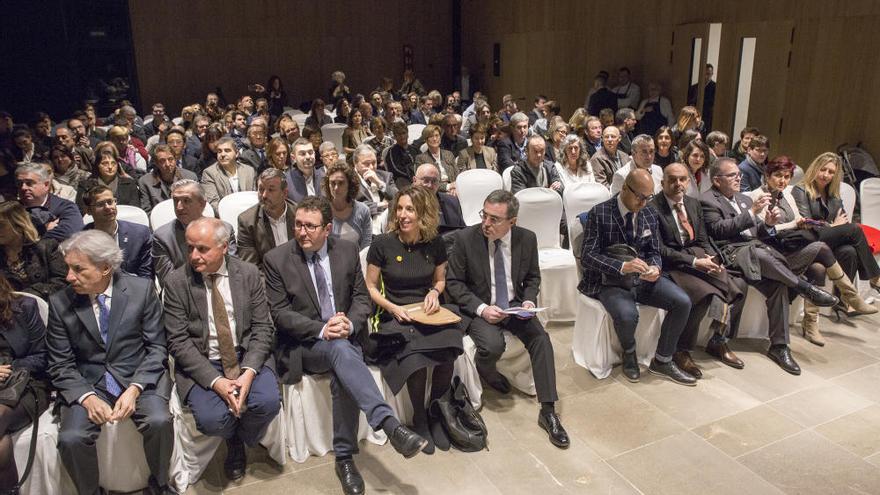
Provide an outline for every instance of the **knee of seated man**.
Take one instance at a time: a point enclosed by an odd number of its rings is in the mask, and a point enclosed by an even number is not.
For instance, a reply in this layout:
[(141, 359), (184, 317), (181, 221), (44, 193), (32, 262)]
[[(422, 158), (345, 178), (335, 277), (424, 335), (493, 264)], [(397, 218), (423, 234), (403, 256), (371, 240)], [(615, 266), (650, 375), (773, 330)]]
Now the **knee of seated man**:
[(58, 447), (63, 449), (72, 447), (93, 446), (97, 438), (97, 436), (83, 428), (68, 427), (66, 428), (61, 428), (58, 433), (57, 443)]
[(222, 436), (233, 428), (236, 420), (224, 402), (223, 406), (219, 406), (212, 408), (205, 408), (195, 417), (197, 429), (204, 434), (210, 436)]
[(281, 406), (280, 399), (280, 395), (271, 393), (269, 394), (251, 395), (248, 399), (248, 411), (254, 414), (271, 417), (274, 417), (280, 410)]
[(691, 299), (683, 289), (676, 285), (675, 285), (673, 290), (666, 296), (669, 303), (669, 311), (680, 311), (688, 313), (690, 312), (692, 305)]
[(149, 431), (161, 431), (172, 427), (172, 419), (170, 413), (167, 409), (157, 409), (149, 412), (141, 421), (138, 429), (142, 432)]
[(338, 360), (342, 360), (353, 359), (362, 360), (362, 357), (359, 353), (355, 345), (347, 339), (343, 339), (335, 339), (328, 341), (328, 346), (331, 359), (335, 361)]

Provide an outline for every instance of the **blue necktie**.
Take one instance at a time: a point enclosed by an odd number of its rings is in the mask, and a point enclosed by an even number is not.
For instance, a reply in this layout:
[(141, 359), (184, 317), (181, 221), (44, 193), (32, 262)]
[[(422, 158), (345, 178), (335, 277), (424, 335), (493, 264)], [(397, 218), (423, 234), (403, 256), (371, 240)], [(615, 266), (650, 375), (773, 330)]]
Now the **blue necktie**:
[(325, 274), (320, 262), (320, 258), (317, 252), (312, 255), (312, 260), (318, 297), (320, 306), (322, 320), (326, 322), (333, 317), (335, 313), (327, 285)]
[[(101, 337), (106, 346), (108, 341), (109, 321), (109, 309), (107, 308), (106, 301), (107, 297), (104, 293), (97, 296), (97, 300), (99, 307), (99, 329)], [(122, 393), (122, 389), (120, 385), (110, 373), (109, 371), (105, 371), (105, 386), (107, 390), (113, 397), (117, 397)]]
[(495, 247), (494, 256), (495, 298), (496, 300), (495, 305), (502, 309), (508, 309), (510, 300), (507, 287), (507, 279), (500, 239), (496, 239), (494, 242)]

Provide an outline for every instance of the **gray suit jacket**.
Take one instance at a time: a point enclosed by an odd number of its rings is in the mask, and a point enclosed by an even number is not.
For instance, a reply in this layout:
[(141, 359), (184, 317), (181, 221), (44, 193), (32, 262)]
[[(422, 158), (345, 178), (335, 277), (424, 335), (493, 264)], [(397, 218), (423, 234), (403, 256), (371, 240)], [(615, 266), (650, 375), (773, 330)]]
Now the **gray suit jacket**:
[[(158, 175), (155, 171), (144, 175), (138, 180), (140, 199), (140, 206), (145, 212), (150, 213), (153, 207), (157, 204), (163, 201), (171, 198), (170, 188), (170, 184), (165, 184)], [(186, 169), (178, 168), (172, 183), (182, 179), (198, 180), (195, 173)]]
[[(175, 269), (186, 264), (188, 251), (185, 239), (185, 228), (179, 220), (175, 220), (158, 228), (154, 232), (151, 252), (153, 260), (155, 274), (160, 286), (164, 286), (164, 278)], [(234, 231), (231, 225), (224, 222), (231, 232), (228, 250), (230, 256), (237, 256), (237, 245)]]
[[(261, 270), (263, 257), (267, 252), (276, 247), (274, 236), (267, 215), (261, 204), (257, 204), (240, 214), (238, 220), (238, 255), (244, 261), (256, 264)], [(295, 233), (294, 228), (296, 204), (288, 200), (287, 204), (286, 221), (288, 240), (293, 240)]]
[[(184, 399), (194, 383), (209, 390), (212, 381), (223, 375), (208, 361), (208, 340), (209, 334), (207, 292), (202, 276), (187, 264), (171, 272), (167, 279), (164, 294), (164, 321), (168, 339), (168, 348), (175, 361), (175, 376), (179, 396)], [(252, 264), (227, 256), (226, 261), (232, 295), (237, 341), (243, 352), (240, 362), (241, 367), (249, 367), (259, 372), (264, 365), (274, 370), (274, 360), (271, 353), (274, 343), (274, 332), (259, 270)]]
[[(215, 163), (203, 171), (201, 180), (205, 190), (207, 199), (209, 203), (214, 208), (215, 214), (219, 216), (219, 201), (224, 197), (233, 193), (227, 174), (221, 169), (219, 163)], [(239, 162), (237, 165), (237, 171), (239, 183), (239, 191), (252, 191), (256, 190), (256, 172), (252, 167)]]
[(49, 297), (49, 315), (47, 337), (49, 372), (53, 383), (67, 404), (73, 404), (84, 394), (94, 391), (97, 384), (103, 380), (105, 371), (109, 371), (124, 389), (134, 383), (144, 386), (144, 393), (155, 393), (168, 399), (171, 386), (166, 371), (166, 349), (165, 330), (162, 323), (162, 307), (151, 280), (116, 272), (113, 277), (108, 338), (107, 345), (102, 338), (90, 299), (87, 295), (77, 295), (70, 286), (55, 293)]
[[(459, 173), (463, 171), (477, 168), (477, 164), (473, 147), (469, 146), (459, 152), (457, 160), (457, 166)], [(484, 145), (482, 148), (482, 153), (485, 163), (487, 169), (498, 172), (497, 155), (496, 151), (489, 146)]]
[(616, 151), (616, 160), (608, 154), (604, 147), (600, 147), (589, 159), (597, 182), (598, 182), (610, 187), (614, 174), (617, 170), (630, 161), (630, 156), (619, 149)]

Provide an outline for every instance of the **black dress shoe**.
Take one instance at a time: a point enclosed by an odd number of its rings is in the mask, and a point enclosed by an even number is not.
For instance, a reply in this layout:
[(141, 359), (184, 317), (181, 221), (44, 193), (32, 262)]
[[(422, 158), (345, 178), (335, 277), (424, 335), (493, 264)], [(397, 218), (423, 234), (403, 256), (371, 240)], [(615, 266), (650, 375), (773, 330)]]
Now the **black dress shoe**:
[(792, 356), (789, 346), (785, 345), (773, 345), (766, 354), (784, 370), (789, 373), (795, 375), (801, 375), (801, 370), (799, 366)]
[(827, 292), (826, 291), (811, 284), (807, 284), (802, 288), (798, 289), (798, 293), (818, 307), (832, 307), (838, 304), (839, 300), (836, 296)]
[(508, 394), (512, 390), (508, 380), (496, 370), (487, 370), (477, 365), (477, 370), (479, 375), (489, 386), (502, 394)]
[[(169, 485), (165, 485), (163, 486), (159, 484), (154, 476), (150, 476), (148, 483), (148, 487), (144, 493), (151, 495), (179, 495), (178, 492)], [(10, 492), (3, 495), (8, 495), (13, 492)]]
[(633, 383), (637, 383), (640, 378), (640, 370), (636, 353), (632, 352), (628, 353), (624, 351), (622, 368), (623, 374), (627, 380)]
[(662, 363), (653, 358), (649, 367), (649, 371), (653, 374), (664, 377), (678, 384), (689, 386), (695, 386), (698, 380), (692, 375), (682, 370), (676, 365), (674, 361), (670, 361), (666, 363)]
[(726, 342), (718, 344), (711, 342), (707, 344), (705, 349), (708, 354), (720, 360), (725, 365), (738, 369), (744, 369), (744, 362), (739, 358), (735, 354), (729, 347)]
[(245, 446), (242, 440), (236, 437), (227, 441), (227, 456), (224, 465), (224, 470), (227, 478), (232, 481), (237, 481), (244, 477), (247, 463)]
[(399, 425), (392, 433), (389, 439), (391, 444), (395, 450), (406, 458), (411, 458), (417, 454), (428, 444), (427, 440), (403, 425)]
[(336, 460), (335, 467), (335, 472), (341, 483), (343, 491), (346, 495), (359, 495), (365, 493), (365, 487), (363, 479), (352, 459)]
[(558, 416), (555, 412), (541, 412), (539, 415), (538, 422), (539, 426), (547, 432), (551, 443), (555, 446), (562, 449), (568, 448), (570, 444), (570, 440)]

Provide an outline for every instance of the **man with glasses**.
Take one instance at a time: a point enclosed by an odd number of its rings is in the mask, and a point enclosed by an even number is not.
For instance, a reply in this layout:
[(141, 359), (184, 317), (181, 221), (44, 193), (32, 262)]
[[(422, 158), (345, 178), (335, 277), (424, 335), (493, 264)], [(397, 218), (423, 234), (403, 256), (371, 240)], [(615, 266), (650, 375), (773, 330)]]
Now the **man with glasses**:
[(740, 272), (748, 283), (760, 291), (767, 299), (766, 304), (768, 312), (770, 346), (767, 355), (788, 373), (799, 375), (801, 371), (789, 348), (789, 289), (820, 307), (832, 306), (838, 301), (835, 297), (794, 274), (789, 268), (785, 257), (759, 239), (773, 236), (778, 218), (775, 208), (769, 209), (763, 219), (757, 215), (771, 202), (771, 195), (767, 192), (754, 201), (747, 195), (740, 193), (742, 174), (734, 159), (723, 157), (717, 159), (709, 169), (713, 186), (700, 197), (708, 234), (715, 240), (727, 268)]
[(655, 155), (655, 145), (652, 137), (645, 134), (641, 134), (632, 140), (632, 155), (630, 161), (615, 171), (611, 181), (610, 193), (615, 194), (620, 192), (625, 180), (632, 170), (641, 169), (648, 171), (654, 183), (653, 193), (659, 193), (662, 189), (663, 169), (653, 163)]
[(442, 127), (443, 131), (440, 145), (441, 149), (451, 152), (454, 156), (458, 156), (461, 150), (465, 149), (468, 145), (467, 140), (459, 135), (462, 125), (462, 118), (459, 114), (449, 113), (444, 118)]
[[(677, 343), (687, 321), (691, 308), (691, 301), (687, 294), (663, 273), (660, 249), (660, 233), (656, 211), (648, 205), (654, 195), (653, 179), (647, 170), (637, 169), (627, 176), (621, 191), (609, 200), (595, 206), (588, 215), (581, 259), (583, 278), (578, 288), (584, 294), (599, 300), (611, 318), (623, 351), (623, 375), (629, 381), (638, 383), (640, 376), (635, 334), (639, 319), (637, 303), (664, 309), (667, 313), (663, 321), (655, 354), (649, 366), (649, 371), (679, 384), (691, 386), (696, 385), (696, 377), (678, 367), (673, 358)], [(625, 254), (626, 246), (634, 250), (631, 257)], [(609, 256), (609, 251), (618, 252), (616, 256)]]
[(348, 241), (331, 237), (333, 218), (328, 199), (311, 196), (304, 199), (295, 207), (294, 240), (269, 251), (263, 259), (266, 289), (271, 313), (276, 329), (275, 355), (280, 382), (289, 386), (300, 382), (303, 373), (331, 373), (333, 430), (333, 447), (336, 460), (335, 469), (345, 494), (364, 494), (364, 482), (352, 458), (358, 451), (357, 437), (360, 411), (364, 412), (371, 427), (375, 430), (384, 429), (396, 451), (408, 458), (414, 456), (427, 444), (426, 440), (402, 425), (384, 399), (364, 361), (358, 338), (366, 332), (372, 305), (365, 285), (357, 245)]
[(442, 235), (465, 227), (463, 216), (459, 199), (455, 196), (446, 193), (440, 192), (441, 177), (439, 169), (437, 165), (433, 163), (424, 163), (417, 168), (415, 176), (413, 180), (413, 184), (422, 186), (432, 191), (436, 194), (439, 205), (439, 219), (438, 232)]
[(115, 239), (123, 255), (121, 270), (135, 276), (152, 279), (154, 273), (151, 254), (152, 244), (150, 229), (146, 226), (122, 220), (117, 220), (117, 201), (112, 190), (103, 184), (99, 184), (86, 191), (82, 198), (85, 208), (85, 213), (92, 216), (93, 222), (86, 224), (83, 230), (89, 230), (93, 229), (105, 232)]
[(537, 422), (548, 434), (551, 443), (560, 448), (568, 448), (570, 441), (554, 408), (557, 399), (554, 353), (550, 338), (534, 314), (527, 311), (513, 314), (506, 310), (519, 306), (528, 309), (535, 307), (541, 279), (538, 263), (537, 239), (533, 232), (515, 225), (520, 203), (510, 191), (496, 190), (489, 194), (480, 213), (483, 223), (466, 228), (460, 232), (449, 259), (447, 282), (447, 290), (464, 315), (472, 318), (467, 330), (477, 347), (475, 359), (478, 373), (491, 387), (505, 394), (510, 392), (510, 385), (507, 379), (496, 370), (496, 363), (505, 350), (503, 331), (508, 331), (522, 341), (530, 356), (538, 400), (542, 404)]

